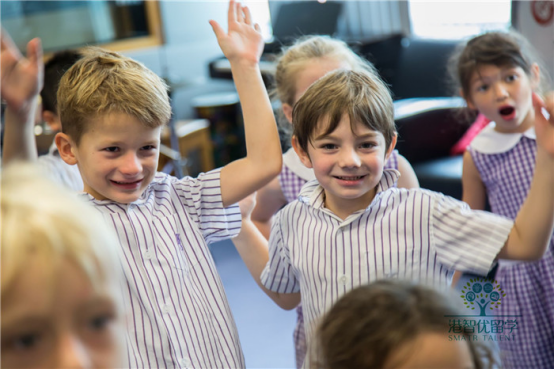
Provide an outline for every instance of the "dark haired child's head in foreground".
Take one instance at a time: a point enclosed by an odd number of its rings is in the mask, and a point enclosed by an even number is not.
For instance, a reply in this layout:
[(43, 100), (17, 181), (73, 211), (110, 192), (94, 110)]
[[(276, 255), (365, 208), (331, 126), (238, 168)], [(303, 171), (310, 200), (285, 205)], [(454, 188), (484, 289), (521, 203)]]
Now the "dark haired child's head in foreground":
[(464, 43), (460, 44), (450, 59), (449, 67), (451, 79), (470, 109), (478, 111), (496, 123), (495, 129), (500, 132), (523, 132), (534, 125), (534, 111), (532, 101), (532, 93), (542, 94), (549, 89), (549, 77), (544, 68), (540, 68), (541, 63), (535, 51), (528, 41), (520, 35), (513, 32), (490, 32), (475, 37)]
[(83, 58), (65, 73), (60, 83), (57, 97), (63, 133), (56, 135), (56, 142), (61, 156), (66, 163), (79, 166), (86, 192), (98, 200), (110, 200), (122, 203), (129, 203), (138, 199), (155, 176), (158, 161), (161, 129), (170, 120), (171, 110), (166, 85), (162, 79), (140, 63), (117, 53), (92, 47), (83, 50)]
[(449, 315), (461, 315), (459, 307), (452, 303), (452, 299), (430, 288), (396, 280), (382, 280), (359, 287), (344, 295), (323, 318), (318, 329), (316, 347), (313, 353), (313, 367), (329, 369), (358, 368), (421, 368), (480, 369), (486, 367), (483, 358), (487, 356), (488, 364), (494, 363), (489, 351), (484, 346), (480, 346), (468, 336), (463, 334), (455, 335), (465, 339), (455, 340), (449, 338), (450, 320)]
[(56, 53), (45, 63), (44, 70), (44, 86), (40, 93), (42, 104), (42, 120), (47, 123), (54, 132), (61, 131), (61, 125), (59, 116), (57, 112), (57, 92), (60, 81), (64, 73), (80, 59), (82, 55), (78, 50), (65, 50)]
[(326, 206), (340, 216), (367, 207), (375, 195), (377, 186), (382, 177), (384, 164), (396, 144), (396, 135), (393, 103), (389, 90), (377, 75), (361, 71), (338, 70), (325, 76), (311, 85), (295, 106), (293, 112), (293, 146), (304, 164), (309, 168), (313, 168), (316, 177), (325, 191), (326, 199)]

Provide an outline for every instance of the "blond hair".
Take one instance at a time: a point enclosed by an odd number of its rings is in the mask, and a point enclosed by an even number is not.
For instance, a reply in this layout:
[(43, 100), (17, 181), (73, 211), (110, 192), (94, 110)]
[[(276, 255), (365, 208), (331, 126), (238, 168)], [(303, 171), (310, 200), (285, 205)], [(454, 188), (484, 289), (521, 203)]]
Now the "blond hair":
[(27, 269), (26, 263), (30, 256), (41, 258), (54, 274), (62, 260), (70, 260), (87, 275), (94, 288), (98, 288), (103, 281), (119, 283), (121, 277), (117, 254), (117, 240), (115, 234), (104, 223), (99, 214), (90, 207), (40, 175), (39, 169), (29, 164), (19, 163), (12, 165), (3, 172), (1, 180), (0, 209), (2, 214), (0, 231), (1, 251), (1, 295), (3, 299), (13, 285), (15, 279)]
[(376, 70), (370, 62), (362, 58), (353, 52), (345, 42), (326, 36), (315, 35), (317, 36), (307, 36), (299, 38), (291, 46), (284, 48), (278, 59), (274, 77), (275, 81), (274, 89), (272, 95), (277, 96), (282, 103), (286, 103), (293, 106), (295, 102), (294, 99), (296, 95), (296, 81), (300, 72), (306, 68), (313, 59), (329, 59), (347, 62), (354, 71), (364, 71), (376, 74)]
[(302, 149), (307, 152), (315, 131), (319, 128), (323, 118), (328, 120), (324, 135), (330, 134), (337, 128), (344, 114), (348, 114), (353, 132), (355, 124), (359, 122), (371, 130), (382, 133), (388, 150), (396, 134), (393, 102), (389, 89), (377, 75), (363, 71), (338, 70), (328, 74), (312, 84), (296, 104), (293, 110), (293, 133)]
[(57, 96), (59, 113), (62, 125), (62, 131), (67, 134), (78, 144), (89, 123), (99, 117), (112, 113), (123, 113), (128, 114), (136, 118), (147, 127), (155, 128), (165, 124), (169, 121), (171, 114), (171, 109), (167, 92), (167, 85), (161, 78), (140, 63), (117, 53), (109, 51), (96, 47), (89, 47), (82, 50), (83, 57), (65, 73), (60, 82)]

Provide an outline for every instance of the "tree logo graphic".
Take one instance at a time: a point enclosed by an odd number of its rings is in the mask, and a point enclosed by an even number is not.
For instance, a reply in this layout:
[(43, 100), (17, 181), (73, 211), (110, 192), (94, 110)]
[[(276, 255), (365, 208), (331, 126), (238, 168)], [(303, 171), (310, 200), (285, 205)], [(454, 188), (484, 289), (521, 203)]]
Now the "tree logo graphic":
[(500, 307), (502, 300), (506, 295), (499, 285), (497, 281), (484, 278), (473, 278), (462, 287), (461, 292), (462, 293), (461, 297), (464, 301), (464, 304), (467, 309), (475, 310), (477, 306), (480, 312), (479, 316), (487, 316), (487, 307), (491, 310), (497, 309)]

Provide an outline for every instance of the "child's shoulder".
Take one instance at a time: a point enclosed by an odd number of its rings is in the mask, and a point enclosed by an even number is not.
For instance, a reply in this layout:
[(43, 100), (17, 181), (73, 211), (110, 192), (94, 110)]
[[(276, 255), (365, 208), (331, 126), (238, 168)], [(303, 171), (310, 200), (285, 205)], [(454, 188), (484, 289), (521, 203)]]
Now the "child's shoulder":
[(495, 128), (496, 124), (494, 122), (490, 122), (472, 141), (469, 147), (470, 153), (471, 151), (485, 154), (496, 154), (506, 152), (512, 149), (521, 141), (522, 137), (527, 137), (532, 139), (536, 139), (535, 131), (533, 127), (522, 133), (506, 133), (498, 132)]

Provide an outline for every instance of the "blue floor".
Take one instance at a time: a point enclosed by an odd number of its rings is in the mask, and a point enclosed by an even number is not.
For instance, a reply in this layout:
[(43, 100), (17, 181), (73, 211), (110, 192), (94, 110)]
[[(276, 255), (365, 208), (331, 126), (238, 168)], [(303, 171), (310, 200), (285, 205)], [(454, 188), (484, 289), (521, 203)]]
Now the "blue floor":
[(292, 336), (296, 319), (296, 310), (288, 311), (283, 310), (270, 300), (255, 283), (231, 241), (224, 241), (214, 244), (210, 247), (225, 288), (237, 326), (246, 362), (247, 368), (295, 368), (295, 363)]

